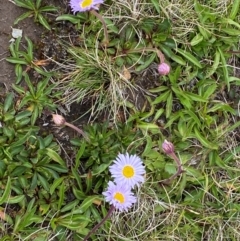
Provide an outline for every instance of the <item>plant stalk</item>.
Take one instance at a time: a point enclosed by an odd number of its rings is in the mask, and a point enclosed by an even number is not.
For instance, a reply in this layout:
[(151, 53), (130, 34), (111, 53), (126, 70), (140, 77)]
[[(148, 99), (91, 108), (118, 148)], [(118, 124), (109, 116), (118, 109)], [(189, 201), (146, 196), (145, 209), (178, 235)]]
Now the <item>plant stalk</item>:
[(134, 49), (126, 51), (127, 53), (142, 52), (146, 51), (151, 52), (156, 52), (157, 55), (160, 60), (160, 64), (165, 62), (165, 59), (164, 54), (159, 50), (160, 49), (147, 47), (145, 48)]
[(109, 39), (107, 29), (106, 23), (103, 18), (102, 15), (100, 15), (97, 11), (96, 12), (93, 8), (90, 12), (100, 20), (103, 25), (104, 33), (104, 37), (105, 35), (104, 40), (104, 45), (106, 48), (109, 43)]
[(95, 226), (87, 235), (83, 240), (83, 241), (87, 241), (90, 236), (101, 226), (104, 224), (107, 219), (111, 216), (115, 209), (116, 208), (112, 205), (109, 210), (107, 214), (102, 220), (102, 221)]
[(183, 170), (182, 165), (179, 159), (174, 152), (169, 154), (168, 154), (171, 158), (172, 156), (173, 161), (174, 159), (177, 164), (177, 172), (170, 177), (166, 179), (160, 181), (160, 183), (170, 184), (168, 183), (173, 180), (173, 179), (185, 171)]
[(89, 139), (87, 135), (80, 129), (72, 124), (71, 124), (67, 122), (65, 122), (64, 125), (69, 127), (73, 129), (83, 136), (85, 139), (89, 141)]

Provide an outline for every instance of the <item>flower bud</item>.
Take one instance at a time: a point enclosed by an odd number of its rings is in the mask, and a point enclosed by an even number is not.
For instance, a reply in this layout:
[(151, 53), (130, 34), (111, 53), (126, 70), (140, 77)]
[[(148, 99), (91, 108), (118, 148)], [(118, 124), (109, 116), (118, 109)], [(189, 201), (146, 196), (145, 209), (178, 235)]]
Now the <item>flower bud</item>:
[(169, 74), (170, 70), (170, 66), (166, 63), (164, 62), (158, 65), (158, 71), (160, 75), (165, 75)]
[(65, 124), (66, 122), (65, 118), (63, 116), (56, 114), (52, 114), (53, 120), (53, 121), (56, 125), (61, 126)]
[(166, 140), (165, 139), (162, 145), (162, 148), (163, 150), (166, 154), (170, 154), (174, 153), (174, 147), (173, 143), (169, 142)]

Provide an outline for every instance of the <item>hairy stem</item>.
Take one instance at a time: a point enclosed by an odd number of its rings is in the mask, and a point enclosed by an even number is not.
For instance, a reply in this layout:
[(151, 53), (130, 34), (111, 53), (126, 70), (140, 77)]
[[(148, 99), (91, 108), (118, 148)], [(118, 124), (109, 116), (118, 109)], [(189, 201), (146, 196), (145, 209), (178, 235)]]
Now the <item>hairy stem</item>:
[(158, 49), (156, 48), (151, 48), (147, 47), (145, 48), (133, 49), (126, 51), (128, 53), (141, 52), (141, 53), (145, 51), (150, 52), (156, 52), (156, 53), (160, 60), (160, 63), (164, 63), (165, 62), (165, 58), (163, 53)]
[(96, 12), (93, 8), (90, 12), (100, 20), (103, 25), (105, 39), (104, 40), (104, 44), (106, 48), (107, 44), (108, 46), (109, 40), (107, 29), (106, 23), (103, 18), (102, 15), (100, 15), (97, 11)]
[(65, 122), (64, 125), (69, 127), (73, 129), (83, 136), (86, 140), (89, 140), (88, 136), (80, 129), (72, 124), (71, 124), (67, 122)]
[(173, 180), (173, 179), (185, 171), (183, 169), (182, 166), (182, 165), (179, 159), (174, 152), (172, 153), (170, 153), (169, 156), (173, 158), (177, 164), (177, 168), (178, 166), (177, 172), (170, 177), (166, 179), (160, 181), (160, 183), (170, 184), (168, 183)]
[(87, 241), (90, 236), (101, 226), (105, 223), (105, 222), (111, 215), (115, 209), (116, 208), (112, 205), (109, 210), (107, 214), (102, 220), (102, 221), (95, 226), (87, 235), (84, 239), (83, 241)]

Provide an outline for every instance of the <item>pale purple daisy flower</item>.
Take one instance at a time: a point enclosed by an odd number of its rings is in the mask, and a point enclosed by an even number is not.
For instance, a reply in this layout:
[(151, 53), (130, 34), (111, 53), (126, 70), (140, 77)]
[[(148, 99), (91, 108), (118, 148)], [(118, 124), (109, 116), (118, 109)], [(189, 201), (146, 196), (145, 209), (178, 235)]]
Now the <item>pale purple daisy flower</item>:
[(105, 200), (115, 207), (115, 209), (119, 210), (120, 212), (125, 211), (127, 211), (137, 200), (133, 193), (131, 191), (130, 187), (125, 185), (120, 184), (116, 184), (111, 181), (109, 181), (107, 190), (102, 194), (105, 196)]
[(143, 183), (144, 181), (145, 168), (144, 168), (142, 160), (136, 155), (129, 155), (127, 152), (124, 156), (124, 154), (119, 154), (115, 160), (113, 165), (109, 167), (109, 169), (111, 173), (113, 178), (115, 178), (115, 182), (120, 183), (121, 183), (128, 186), (132, 189), (135, 185), (139, 185), (139, 183)]
[(98, 10), (98, 4), (101, 4), (105, 1), (103, 0), (70, 0), (70, 4), (71, 8), (75, 15), (76, 12), (81, 12), (88, 11), (92, 9)]

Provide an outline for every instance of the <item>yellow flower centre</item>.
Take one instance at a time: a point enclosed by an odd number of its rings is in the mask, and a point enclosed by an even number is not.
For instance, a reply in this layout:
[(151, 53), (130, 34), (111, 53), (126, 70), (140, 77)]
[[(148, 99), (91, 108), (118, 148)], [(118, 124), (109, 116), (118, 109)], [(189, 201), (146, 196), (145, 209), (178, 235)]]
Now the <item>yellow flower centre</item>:
[(124, 166), (123, 170), (122, 171), (122, 172), (124, 176), (124, 177), (128, 178), (132, 178), (134, 175), (134, 168), (131, 166)]
[(91, 5), (93, 2), (93, 0), (83, 0), (80, 4), (81, 7), (84, 8), (91, 6)]
[(125, 199), (123, 194), (119, 192), (116, 192), (114, 196), (114, 199), (118, 201), (120, 203), (124, 203)]

